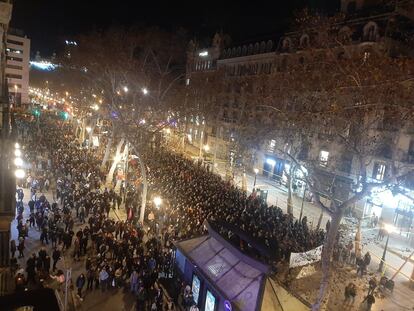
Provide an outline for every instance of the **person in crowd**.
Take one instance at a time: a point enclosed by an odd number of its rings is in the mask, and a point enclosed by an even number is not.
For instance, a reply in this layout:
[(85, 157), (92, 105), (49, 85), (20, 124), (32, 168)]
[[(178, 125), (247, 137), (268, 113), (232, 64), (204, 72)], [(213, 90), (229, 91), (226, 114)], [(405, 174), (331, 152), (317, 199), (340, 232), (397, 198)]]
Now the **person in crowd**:
[(19, 244), (17, 250), (18, 248), (19, 254), (19, 258), (23, 258), (24, 256), (25, 242), (24, 237), (20, 237), (19, 240)]
[(355, 300), (356, 294), (356, 286), (354, 283), (350, 282), (345, 288), (345, 304), (353, 304)]
[(15, 240), (13, 238), (10, 242), (10, 246), (11, 258), (14, 258), (15, 257), (15, 253), (17, 249)]
[(86, 278), (84, 274), (82, 273), (77, 277), (76, 282), (77, 291), (77, 295), (82, 301), (82, 290), (86, 282)]

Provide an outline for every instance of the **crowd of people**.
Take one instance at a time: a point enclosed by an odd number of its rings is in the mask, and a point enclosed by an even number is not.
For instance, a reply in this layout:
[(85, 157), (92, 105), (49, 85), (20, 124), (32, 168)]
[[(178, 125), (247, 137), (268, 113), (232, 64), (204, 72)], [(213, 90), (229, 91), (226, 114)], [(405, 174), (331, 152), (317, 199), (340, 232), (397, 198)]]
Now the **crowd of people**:
[[(306, 216), (300, 222), (291, 215), (284, 213), (278, 206), (269, 206), (254, 193), (249, 196), (244, 192), (228, 182), (223, 181), (221, 177), (206, 170), (203, 166), (181, 156), (177, 154), (173, 154), (161, 148), (157, 148), (154, 153), (144, 159), (148, 167), (151, 190), (161, 195), (168, 201), (169, 205), (163, 212), (167, 214), (166, 222), (178, 238), (189, 238), (203, 234), (207, 231), (203, 224), (205, 220), (216, 224), (223, 223), (238, 227), (242, 232), (253, 240), (261, 241), (275, 256), (279, 260), (283, 259), (288, 260), (291, 252), (303, 252), (318, 246), (322, 244), (324, 239), (324, 230), (311, 230), (308, 226)], [(231, 241), (236, 234), (224, 226), (218, 226), (218, 232)], [(239, 243), (241, 247), (246, 243)]]
[[(60, 284), (64, 283), (63, 266), (68, 265), (68, 259), (85, 262), (84, 271), (73, 280), (73, 287), (77, 289), (78, 298), (82, 300), (86, 291), (99, 289), (103, 292), (114, 289), (127, 287), (135, 296), (138, 310), (162, 310), (163, 294), (157, 282), (159, 275), (169, 275), (172, 268), (172, 241), (206, 234), (205, 221), (214, 224), (218, 232), (231, 241), (235, 241), (235, 233), (219, 224), (223, 222), (239, 228), (244, 234), (262, 243), (274, 254), (277, 260), (288, 260), (291, 252), (302, 252), (323, 244), (324, 235), (323, 230), (309, 230), (305, 216), (300, 223), (276, 206), (268, 206), (254, 193), (250, 196), (198, 164), (160, 148), (144, 156), (148, 173), (150, 196), (159, 195), (163, 198), (163, 208), (159, 209), (153, 204), (149, 204), (145, 216), (146, 221), (150, 226), (145, 230), (137, 220), (141, 206), (139, 187), (128, 186), (119, 193), (105, 187), (105, 174), (101, 169), (101, 160), (97, 154), (78, 146), (72, 128), (64, 123), (52, 124), (45, 121), (40, 132), (35, 130), (32, 123), (22, 123), (21, 127), (25, 133), (23, 142), (31, 146), (24, 154), (32, 165), (31, 175), (20, 185), (30, 188), (29, 211), (24, 214), (23, 191), (18, 190), (17, 219), (18, 242), (11, 240), (12, 264), (18, 272), (16, 276), (17, 288), (22, 289), (24, 283), (34, 284), (51, 276)], [(38, 253), (25, 254), (25, 242), (31, 230), (38, 232), (42, 248)], [(122, 204), (127, 211), (128, 219), (122, 220), (109, 217), (111, 209), (119, 209)], [(43, 193), (50, 189), (53, 198), (50, 203)], [(184, 307), (189, 309), (193, 304), (187, 299), (183, 299)], [(248, 244), (238, 239), (236, 243), (243, 250)], [(26, 259), (26, 277), (19, 265)], [(170, 300), (168, 309), (173, 309), (173, 304)], [(14, 255), (19, 250), (19, 259)], [(30, 138), (37, 143), (31, 144)]]
[[(11, 240), (11, 262), (16, 274), (16, 290), (22, 290), (26, 287), (34, 287), (40, 284), (45, 285), (48, 278), (56, 281), (59, 287), (63, 287), (65, 280), (62, 270), (75, 261), (84, 261), (84, 271), (73, 279), (72, 286), (77, 289), (78, 300), (82, 301), (86, 291), (99, 289), (103, 292), (127, 287), (135, 297), (137, 310), (163, 310), (163, 293), (157, 282), (160, 273), (168, 274), (171, 269), (171, 249), (166, 247), (150, 232), (146, 233), (136, 221), (109, 218), (110, 209), (120, 208), (122, 196), (105, 188), (102, 182), (105, 176), (101, 173), (99, 160), (91, 151), (77, 147), (71, 127), (60, 124), (60, 127), (46, 123), (41, 125), (43, 133), (36, 134), (36, 129), (31, 132), (36, 143), (34, 147), (24, 149), (27, 160), (33, 164), (29, 178), (21, 185), (30, 187), (31, 196), (28, 202), (28, 213), (24, 213), (23, 194), (22, 188), (17, 191), (17, 218), (18, 242)], [(38, 253), (25, 254), (25, 240), (36, 235), (28, 231), (38, 232), (42, 246)], [(53, 194), (53, 202), (49, 202), (42, 192), (46, 187), (50, 187)], [(135, 206), (136, 202), (129, 192), (127, 197), (129, 207)], [(168, 304), (168, 310), (174, 310), (171, 300)], [(20, 124), (27, 130), (32, 124)], [(49, 159), (45, 164), (39, 154)], [(19, 249), (19, 259), (14, 255)]]

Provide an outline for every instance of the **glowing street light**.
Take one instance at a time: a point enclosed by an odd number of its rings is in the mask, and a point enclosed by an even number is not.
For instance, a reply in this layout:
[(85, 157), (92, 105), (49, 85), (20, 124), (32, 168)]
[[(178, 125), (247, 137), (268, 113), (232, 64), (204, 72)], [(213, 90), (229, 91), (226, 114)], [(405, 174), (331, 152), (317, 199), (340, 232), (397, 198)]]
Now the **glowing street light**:
[(16, 167), (19, 167), (23, 165), (23, 161), (20, 157), (16, 157), (18, 158), (15, 158), (14, 163)]
[(17, 169), (15, 172), (15, 174), (16, 178), (21, 179), (25, 177), (25, 171), (22, 169)]
[(205, 144), (207, 145), (203, 145), (205, 146), (203, 147), (206, 152), (208, 152), (210, 148), (209, 145)]
[(157, 196), (157, 197), (154, 198), (153, 201), (157, 209), (159, 209), (161, 204), (162, 204), (162, 200), (161, 198)]
[(142, 88), (142, 93), (145, 95), (147, 95), (149, 91), (148, 90), (147, 88)]
[(89, 134), (90, 133), (92, 129), (90, 129), (92, 128), (88, 126), (87, 128), (86, 126), (86, 130)]
[(18, 144), (16, 141), (15, 146), (16, 149), (20, 149), (20, 147), (19, 142)]
[(123, 88), (124, 92), (128, 92), (128, 90), (129, 90), (127, 86), (124, 86)]
[(18, 149), (16, 149), (14, 153), (16, 157), (21, 157), (22, 154), (20, 150)]

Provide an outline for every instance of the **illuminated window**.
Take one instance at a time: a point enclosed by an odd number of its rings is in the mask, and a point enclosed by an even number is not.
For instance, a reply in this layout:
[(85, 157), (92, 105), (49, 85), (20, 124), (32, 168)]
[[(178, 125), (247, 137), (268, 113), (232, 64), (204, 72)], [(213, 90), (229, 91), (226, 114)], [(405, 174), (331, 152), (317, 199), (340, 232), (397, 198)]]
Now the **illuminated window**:
[(386, 169), (386, 165), (382, 163), (378, 163), (378, 162), (374, 164), (373, 173), (373, 178), (379, 181), (382, 181), (384, 178)]
[(186, 85), (189, 85), (190, 83), (190, 79), (188, 77), (186, 80)]
[(269, 151), (274, 152), (275, 147), (276, 143), (276, 141), (272, 139), (269, 143)]
[(328, 162), (329, 154), (329, 152), (324, 150), (321, 150), (319, 156), (320, 165), (326, 167)]

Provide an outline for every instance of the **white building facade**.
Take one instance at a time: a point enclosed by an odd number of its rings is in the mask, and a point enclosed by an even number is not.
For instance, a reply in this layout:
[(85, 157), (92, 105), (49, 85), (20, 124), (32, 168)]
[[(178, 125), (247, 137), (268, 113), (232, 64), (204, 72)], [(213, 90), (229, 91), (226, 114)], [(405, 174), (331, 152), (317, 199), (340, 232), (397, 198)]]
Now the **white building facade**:
[(30, 103), (29, 102), (29, 74), (30, 52), (30, 39), (29, 39), (21, 33), (17, 31), (9, 31), (7, 36), (6, 63), (6, 77), (8, 84), (9, 95), (13, 104), (18, 106)]

